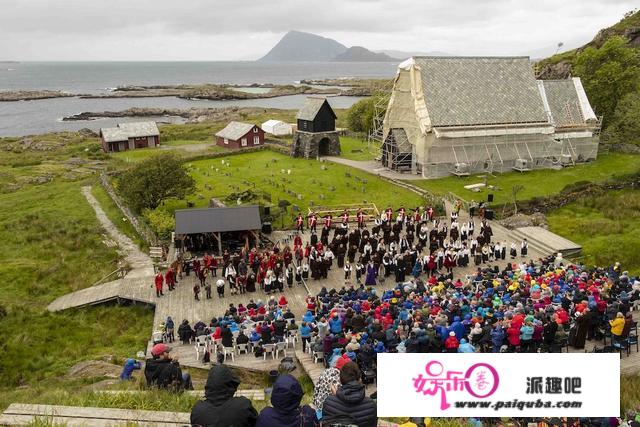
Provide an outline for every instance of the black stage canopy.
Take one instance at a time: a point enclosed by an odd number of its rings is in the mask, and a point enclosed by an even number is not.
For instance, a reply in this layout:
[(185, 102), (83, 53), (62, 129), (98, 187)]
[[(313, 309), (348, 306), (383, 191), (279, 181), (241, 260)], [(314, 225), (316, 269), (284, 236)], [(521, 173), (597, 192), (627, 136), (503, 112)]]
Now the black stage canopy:
[(175, 210), (176, 235), (182, 235), (202, 233), (215, 233), (254, 230), (259, 230), (261, 226), (259, 211), (259, 207), (255, 205), (247, 206), (216, 208), (204, 208)]

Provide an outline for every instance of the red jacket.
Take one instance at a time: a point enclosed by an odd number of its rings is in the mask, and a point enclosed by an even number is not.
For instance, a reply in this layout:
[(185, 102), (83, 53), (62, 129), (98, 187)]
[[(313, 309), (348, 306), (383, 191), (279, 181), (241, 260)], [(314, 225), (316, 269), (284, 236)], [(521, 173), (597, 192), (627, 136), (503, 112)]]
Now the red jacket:
[(520, 328), (512, 325), (512, 326), (507, 329), (507, 336), (509, 344), (513, 346), (519, 346), (520, 344)]
[(158, 273), (155, 277), (155, 285), (156, 289), (161, 290), (163, 286), (164, 281), (163, 277), (161, 273)]
[(456, 349), (459, 347), (459, 343), (458, 339), (454, 336), (449, 336), (445, 341), (445, 348), (448, 349)]

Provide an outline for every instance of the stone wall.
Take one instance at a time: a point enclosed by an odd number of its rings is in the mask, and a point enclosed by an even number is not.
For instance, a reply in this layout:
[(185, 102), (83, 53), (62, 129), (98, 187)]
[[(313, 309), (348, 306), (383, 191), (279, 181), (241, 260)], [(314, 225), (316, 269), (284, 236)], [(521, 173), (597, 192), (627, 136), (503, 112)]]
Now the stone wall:
[(339, 156), (341, 153), (339, 134), (337, 131), (313, 133), (309, 132), (295, 131), (293, 138), (293, 144), (291, 150), (291, 157), (317, 158), (320, 154), (320, 144), (325, 138), (328, 140), (325, 152), (321, 155), (335, 156)]

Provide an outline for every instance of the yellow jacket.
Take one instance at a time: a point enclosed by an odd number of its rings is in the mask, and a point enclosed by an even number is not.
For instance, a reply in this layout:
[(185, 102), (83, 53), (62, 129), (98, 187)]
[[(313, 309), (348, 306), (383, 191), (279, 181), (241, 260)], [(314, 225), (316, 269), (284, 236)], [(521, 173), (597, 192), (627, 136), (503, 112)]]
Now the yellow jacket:
[(625, 322), (624, 318), (618, 317), (613, 320), (609, 321), (611, 328), (611, 333), (614, 335), (618, 336), (622, 335), (623, 330), (624, 328)]

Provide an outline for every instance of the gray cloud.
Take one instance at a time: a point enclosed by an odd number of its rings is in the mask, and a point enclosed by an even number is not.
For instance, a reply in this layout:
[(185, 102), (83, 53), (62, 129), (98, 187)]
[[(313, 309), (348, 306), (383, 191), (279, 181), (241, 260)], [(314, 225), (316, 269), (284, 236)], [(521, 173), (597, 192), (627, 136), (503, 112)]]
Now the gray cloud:
[(629, 0), (535, 0), (359, 0), (280, 0), (273, 2), (257, 0), (188, 0), (180, 2), (164, 0), (0, 0), (0, 58), (33, 59), (244, 59), (261, 55), (287, 31), (294, 28), (336, 38), (346, 45), (362, 45), (374, 49), (433, 50), (470, 54), (501, 54), (522, 53), (554, 45), (560, 40), (568, 44), (588, 41), (600, 28), (613, 24), (638, 2)]

